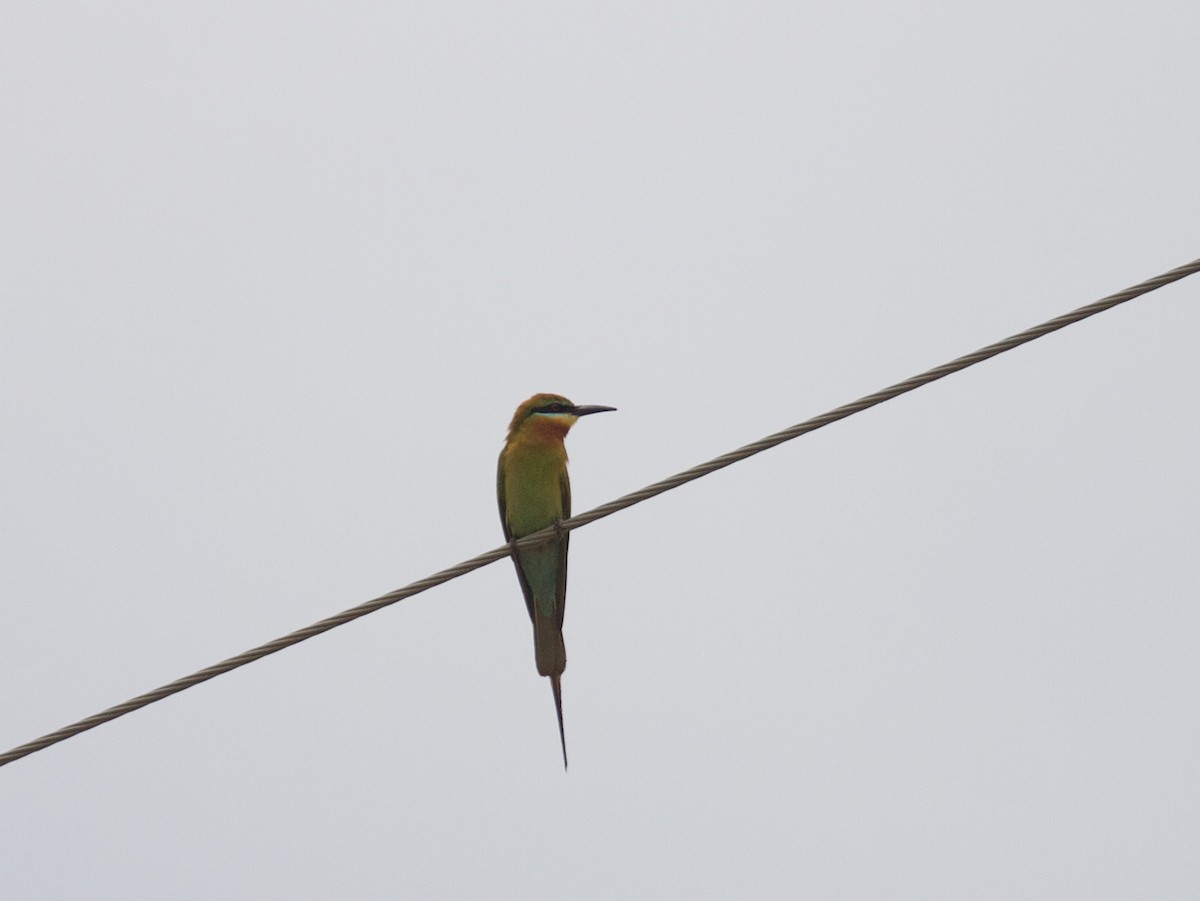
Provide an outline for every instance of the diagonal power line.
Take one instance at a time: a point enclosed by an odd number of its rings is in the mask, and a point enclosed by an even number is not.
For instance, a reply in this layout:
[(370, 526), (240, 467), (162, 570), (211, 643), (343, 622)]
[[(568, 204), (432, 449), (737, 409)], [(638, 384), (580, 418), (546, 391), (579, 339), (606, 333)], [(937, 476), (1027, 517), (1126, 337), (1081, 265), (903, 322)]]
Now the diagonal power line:
[(800, 436), (870, 408), (1200, 271), (1200, 258), (1193, 261), (883, 389), (597, 507), (513, 543), (486, 552), (379, 597), (346, 610), (169, 683), (0, 754), (0, 767), (184, 690), (473, 571), (510, 555), (513, 547), (522, 548), (549, 541), (559, 530), (572, 530), (612, 514)]

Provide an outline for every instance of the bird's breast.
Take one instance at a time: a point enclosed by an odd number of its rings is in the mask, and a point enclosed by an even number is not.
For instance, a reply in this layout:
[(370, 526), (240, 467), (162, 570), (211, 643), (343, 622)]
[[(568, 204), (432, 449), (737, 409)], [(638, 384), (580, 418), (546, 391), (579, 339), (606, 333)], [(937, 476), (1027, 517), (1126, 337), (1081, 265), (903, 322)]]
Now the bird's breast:
[(506, 498), (506, 519), (513, 535), (519, 537), (549, 526), (563, 517), (562, 479), (566, 469), (565, 453), (559, 445), (557, 454), (553, 447), (515, 447), (507, 449), (504, 464), (504, 487)]

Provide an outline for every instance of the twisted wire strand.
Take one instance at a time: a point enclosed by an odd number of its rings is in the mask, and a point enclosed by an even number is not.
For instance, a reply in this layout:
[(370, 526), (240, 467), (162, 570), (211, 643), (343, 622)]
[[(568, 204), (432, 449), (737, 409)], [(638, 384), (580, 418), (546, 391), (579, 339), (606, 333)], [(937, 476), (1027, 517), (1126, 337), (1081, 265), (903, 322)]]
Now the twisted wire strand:
[(720, 456), (501, 547), (486, 552), (400, 588), (200, 670), (0, 754), (0, 767), (194, 686), (449, 581), (510, 555), (514, 550), (548, 542), (561, 532), (581, 527), (793, 439), (870, 408), (1200, 271), (1200, 258), (1172, 270), (1050, 320)]

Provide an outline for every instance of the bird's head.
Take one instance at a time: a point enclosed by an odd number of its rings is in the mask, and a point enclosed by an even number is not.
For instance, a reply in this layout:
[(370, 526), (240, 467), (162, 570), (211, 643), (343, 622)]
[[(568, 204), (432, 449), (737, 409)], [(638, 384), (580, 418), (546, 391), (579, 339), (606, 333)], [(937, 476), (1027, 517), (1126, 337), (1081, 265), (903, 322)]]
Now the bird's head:
[(526, 428), (532, 428), (539, 431), (543, 430), (564, 435), (578, 419), (583, 416), (606, 411), (615, 411), (614, 407), (595, 405), (576, 405), (563, 396), (549, 393), (539, 393), (528, 399), (517, 408), (509, 427), (510, 436)]

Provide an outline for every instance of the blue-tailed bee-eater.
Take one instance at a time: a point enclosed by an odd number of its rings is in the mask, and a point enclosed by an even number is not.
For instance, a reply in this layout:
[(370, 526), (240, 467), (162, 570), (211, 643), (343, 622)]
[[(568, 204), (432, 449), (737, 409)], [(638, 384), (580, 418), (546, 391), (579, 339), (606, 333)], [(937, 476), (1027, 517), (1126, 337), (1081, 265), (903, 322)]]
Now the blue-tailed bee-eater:
[[(564, 438), (579, 417), (616, 409), (608, 406), (577, 406), (563, 396), (543, 393), (534, 395), (518, 407), (510, 423), (505, 445), (499, 456), (497, 482), (499, 510), (505, 537), (510, 542), (571, 517), (571, 498)], [(563, 532), (545, 544), (516, 551), (512, 556), (533, 627), (538, 674), (550, 677), (562, 747), (564, 769), (567, 764), (560, 681), (567, 662), (562, 630), (566, 589), (569, 533)]]

